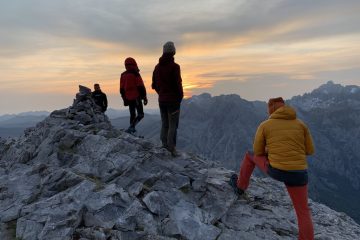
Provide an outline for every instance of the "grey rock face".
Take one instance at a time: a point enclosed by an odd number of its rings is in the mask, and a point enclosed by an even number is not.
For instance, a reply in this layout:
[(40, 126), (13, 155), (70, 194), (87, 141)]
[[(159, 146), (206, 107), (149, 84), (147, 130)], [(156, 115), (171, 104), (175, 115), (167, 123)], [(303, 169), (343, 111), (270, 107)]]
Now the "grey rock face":
[[(175, 159), (166, 151), (146, 140), (137, 138), (124, 132), (114, 129), (103, 114), (97, 111), (92, 101), (85, 97), (76, 100), (71, 108), (55, 111), (46, 119), (17, 140), (0, 141), (0, 239), (7, 239), (99, 239), (156, 239), (160, 240), (183, 239), (297, 239), (296, 217), (289, 198), (281, 185), (269, 179), (253, 178), (246, 198), (237, 198), (227, 182), (233, 172), (191, 154), (183, 153)], [(313, 212), (316, 239), (356, 239), (360, 237), (360, 227), (349, 217), (342, 213), (338, 213), (323, 205), (310, 201), (310, 206)], [(86, 113), (90, 121), (85, 122), (74, 117)], [(87, 103), (92, 110), (83, 109)]]
[[(309, 158), (309, 179), (310, 195), (313, 199), (326, 204), (339, 211), (343, 211), (352, 216), (356, 221), (360, 223), (360, 206), (357, 202), (360, 198), (360, 146), (360, 86), (343, 86), (329, 82), (310, 93), (294, 97), (286, 102), (296, 108), (298, 117), (309, 126), (315, 143), (315, 155)], [(252, 149), (253, 139), (258, 125), (267, 118), (267, 107), (265, 102), (247, 101), (236, 95), (225, 95), (212, 97), (208, 94), (202, 94), (183, 101), (181, 108), (181, 116), (178, 134), (178, 147), (183, 150), (196, 153), (229, 169), (238, 170), (243, 156), (247, 149)], [(143, 131), (145, 136), (158, 139), (160, 125), (157, 131)], [(161, 121), (157, 120), (153, 124)]]
[(210, 224), (205, 224), (204, 213), (196, 204), (189, 202), (181, 201), (174, 206), (169, 215), (169, 220), (166, 224), (165, 229), (166, 234), (174, 236), (179, 235), (191, 240), (198, 239), (208, 239), (214, 240), (221, 233), (220, 229)]

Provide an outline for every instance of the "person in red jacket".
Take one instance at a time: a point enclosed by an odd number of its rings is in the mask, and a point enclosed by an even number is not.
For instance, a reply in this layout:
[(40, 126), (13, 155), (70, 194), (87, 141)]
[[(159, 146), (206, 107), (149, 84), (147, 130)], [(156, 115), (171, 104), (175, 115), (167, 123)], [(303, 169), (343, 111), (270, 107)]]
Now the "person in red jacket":
[(156, 66), (153, 72), (152, 83), (152, 87), (158, 94), (158, 98), (162, 122), (161, 135), (160, 137), (162, 142), (163, 147), (169, 150), (173, 156), (177, 156), (176, 147), (176, 139), (180, 113), (180, 105), (183, 98), (183, 91), (181, 74), (179, 65), (173, 61), (176, 50), (173, 42), (167, 42), (163, 47), (163, 55), (160, 57), (159, 62)]
[(124, 106), (129, 106), (130, 116), (130, 125), (126, 132), (131, 133), (135, 133), (136, 131), (135, 127), (141, 120), (144, 116), (142, 101), (143, 100), (145, 106), (148, 102), (146, 94), (146, 89), (144, 85), (143, 81), (139, 72), (140, 71), (134, 58), (129, 57), (125, 61), (125, 65), (126, 71), (121, 74), (120, 81), (120, 93), (124, 103)]

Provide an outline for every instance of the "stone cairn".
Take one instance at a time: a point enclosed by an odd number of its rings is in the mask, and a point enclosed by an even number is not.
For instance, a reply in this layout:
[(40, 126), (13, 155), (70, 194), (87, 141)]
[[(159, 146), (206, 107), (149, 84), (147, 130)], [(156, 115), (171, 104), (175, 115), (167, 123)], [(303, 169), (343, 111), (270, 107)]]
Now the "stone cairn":
[(73, 120), (79, 121), (80, 124), (86, 125), (105, 122), (110, 123), (108, 117), (101, 111), (101, 107), (97, 105), (91, 96), (91, 89), (85, 86), (79, 85), (79, 92), (77, 93), (72, 105), (68, 109), (58, 110), (51, 113), (50, 117), (56, 117), (67, 118)]

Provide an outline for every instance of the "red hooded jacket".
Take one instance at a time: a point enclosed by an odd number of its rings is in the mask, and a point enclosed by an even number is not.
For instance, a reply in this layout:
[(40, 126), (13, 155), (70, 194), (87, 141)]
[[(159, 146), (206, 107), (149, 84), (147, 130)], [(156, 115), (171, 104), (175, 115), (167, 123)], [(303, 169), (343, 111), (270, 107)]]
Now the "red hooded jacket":
[(139, 73), (139, 69), (135, 60), (135, 59), (131, 58), (127, 58), (125, 61), (125, 65), (126, 71), (121, 74), (120, 81), (120, 93), (124, 101), (135, 100), (139, 98), (144, 99), (146, 98), (146, 89), (140, 74)]
[(181, 79), (180, 67), (176, 62), (175, 64), (173, 55), (164, 54), (159, 60), (159, 64), (157, 64), (154, 70), (152, 80), (152, 88), (158, 93), (159, 97), (159, 104), (177, 104), (181, 103), (183, 96), (182, 77)]

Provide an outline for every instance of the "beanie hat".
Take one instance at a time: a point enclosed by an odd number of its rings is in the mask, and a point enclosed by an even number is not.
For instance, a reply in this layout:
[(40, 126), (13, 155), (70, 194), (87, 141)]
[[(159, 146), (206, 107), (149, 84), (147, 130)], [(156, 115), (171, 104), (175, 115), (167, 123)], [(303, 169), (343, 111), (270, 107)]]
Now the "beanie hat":
[(170, 41), (166, 42), (163, 46), (163, 53), (170, 53), (174, 54), (176, 53), (176, 49), (173, 42)]
[(273, 98), (269, 99), (268, 104), (268, 108), (269, 114), (272, 114), (274, 112), (279, 108), (285, 105), (285, 103), (282, 97), (276, 97), (278, 98)]

